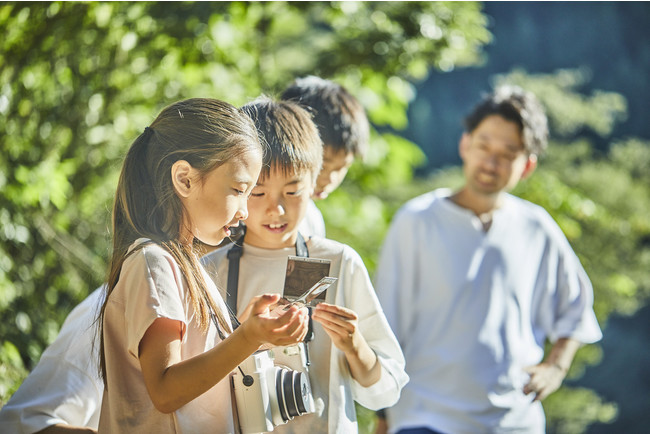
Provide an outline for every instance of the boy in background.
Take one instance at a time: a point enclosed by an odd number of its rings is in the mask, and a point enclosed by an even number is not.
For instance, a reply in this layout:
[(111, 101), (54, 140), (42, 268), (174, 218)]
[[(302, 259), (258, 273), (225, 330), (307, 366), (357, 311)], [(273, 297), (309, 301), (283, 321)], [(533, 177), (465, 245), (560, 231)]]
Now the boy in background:
[[(310, 201), (323, 156), (322, 143), (317, 130), (308, 113), (297, 104), (289, 101), (275, 102), (263, 99), (244, 106), (243, 110), (250, 115), (270, 148), (265, 157), (262, 173), (248, 203), (249, 214), (244, 239), (237, 243), (243, 246), (240, 259), (235, 259), (229, 252), (238, 246), (226, 246), (203, 257), (207, 270), (212, 273), (218, 288), (228, 289), (228, 280), (236, 279), (235, 291), (230, 288), (224, 298), (236, 292), (236, 300), (230, 304), (239, 316), (245, 316), (244, 309), (252, 299), (266, 292), (282, 292), (288, 257), (305, 249), (309, 257), (330, 260), (330, 275), (339, 280), (327, 290), (325, 301), (314, 308), (312, 318), (314, 322), (313, 339), (308, 343), (311, 362), (309, 374), (316, 407), (316, 413), (299, 416), (285, 424), (277, 426), (273, 431), (300, 433), (354, 432), (358, 430), (354, 401), (370, 409), (378, 409), (395, 403), (408, 379), (404, 370), (404, 358), (379, 304), (366, 269), (359, 255), (349, 246), (316, 236), (303, 239), (298, 229)], [(289, 364), (280, 352), (276, 352), (276, 362)], [(231, 271), (231, 261), (237, 261), (237, 272)]]
[[(313, 76), (296, 79), (281, 95), (281, 99), (297, 102), (311, 112), (323, 144), (323, 164), (317, 178), (312, 199), (316, 200), (324, 199), (342, 183), (355, 158), (364, 159), (369, 139), (369, 123), (364, 109), (360, 102), (342, 86), (334, 82)], [(305, 235), (318, 235), (325, 238), (325, 225), (322, 215), (312, 200), (308, 204), (306, 217), (301, 224), (301, 232)]]

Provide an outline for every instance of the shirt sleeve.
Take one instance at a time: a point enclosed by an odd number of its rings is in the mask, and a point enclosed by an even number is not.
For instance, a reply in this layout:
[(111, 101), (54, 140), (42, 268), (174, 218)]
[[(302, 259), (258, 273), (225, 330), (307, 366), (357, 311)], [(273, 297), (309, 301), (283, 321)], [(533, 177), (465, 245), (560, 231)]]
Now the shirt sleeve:
[(187, 325), (190, 319), (186, 317), (186, 300), (184, 292), (184, 278), (177, 264), (168, 253), (158, 246), (146, 246), (134, 254), (123, 265), (120, 279), (124, 281), (125, 295), (124, 318), (127, 335), (127, 344), (128, 350), (134, 357), (138, 358), (140, 341), (152, 323), (159, 318), (165, 318), (182, 322), (182, 339), (185, 340)]
[(346, 271), (342, 273), (347, 281), (341, 283), (351, 290), (346, 291), (346, 305), (357, 313), (359, 317), (359, 329), (371, 348), (377, 355), (381, 368), (381, 375), (379, 380), (374, 384), (368, 387), (361, 386), (357, 381), (351, 378), (352, 395), (355, 401), (367, 408), (375, 410), (394, 405), (398, 401), (403, 387), (408, 381), (408, 376), (405, 371), (405, 360), (399, 345), (388, 323), (374, 291), (366, 269), (360, 257), (350, 249), (348, 253), (352, 258), (347, 262)]
[(602, 333), (593, 310), (593, 304), (594, 298), (592, 285), (578, 258), (572, 249), (568, 241), (553, 221), (553, 227), (548, 231), (551, 235), (551, 246), (547, 251), (543, 260), (544, 276), (539, 282), (545, 289), (543, 299), (538, 308), (538, 322), (547, 335), (550, 341), (554, 342), (561, 338), (571, 338), (583, 343), (592, 343), (602, 339)]
[(549, 341), (554, 342), (561, 338), (571, 338), (583, 343), (592, 343), (601, 339), (602, 334), (593, 310), (593, 290), (590, 280), (575, 254), (570, 252), (560, 262), (557, 272), (558, 285), (555, 303), (556, 317), (549, 333)]
[(51, 425), (60, 424), (97, 429), (103, 390), (103, 383), (99, 376), (97, 353), (91, 350), (97, 348), (98, 343), (95, 339), (97, 330), (93, 325), (98, 306), (103, 298), (103, 291), (97, 290), (71, 312), (55, 340), (44, 352), (38, 364), (0, 412), (0, 432), (30, 433), (39, 431)]

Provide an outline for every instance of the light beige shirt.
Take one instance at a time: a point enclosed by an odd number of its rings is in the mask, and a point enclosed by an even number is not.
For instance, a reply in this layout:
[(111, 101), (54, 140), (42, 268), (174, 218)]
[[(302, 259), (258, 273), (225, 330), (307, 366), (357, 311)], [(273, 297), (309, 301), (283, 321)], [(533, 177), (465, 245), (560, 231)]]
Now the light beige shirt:
[[(277, 426), (273, 432), (284, 433), (352, 433), (358, 431), (354, 401), (370, 409), (378, 409), (393, 405), (399, 398), (401, 389), (408, 380), (405, 370), (405, 361), (396, 339), (387, 322), (376, 296), (366, 269), (359, 255), (350, 247), (334, 241), (313, 236), (307, 243), (310, 257), (331, 260), (330, 275), (340, 279), (326, 291), (326, 302), (350, 308), (358, 314), (361, 333), (378, 356), (382, 368), (380, 381), (369, 387), (363, 387), (351, 377), (344, 354), (334, 346), (321, 325), (314, 322), (314, 340), (309, 343), (311, 362), (309, 376), (317, 410), (316, 414), (298, 416), (285, 425)], [(237, 310), (241, 313), (253, 296), (265, 293), (282, 293), (288, 256), (297, 254), (294, 248), (271, 250), (258, 248), (245, 244), (240, 262)], [(231, 246), (226, 246), (202, 258), (208, 272), (214, 278), (218, 288), (225, 292), (228, 274), (228, 262), (226, 255)], [(278, 362), (283, 361), (280, 355)]]

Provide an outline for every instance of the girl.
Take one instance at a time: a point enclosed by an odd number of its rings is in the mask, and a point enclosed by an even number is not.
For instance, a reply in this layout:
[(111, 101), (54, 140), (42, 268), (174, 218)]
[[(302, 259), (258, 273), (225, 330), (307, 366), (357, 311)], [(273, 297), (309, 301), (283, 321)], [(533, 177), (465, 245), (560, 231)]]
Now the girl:
[(233, 332), (223, 300), (197, 259), (196, 240), (214, 246), (230, 235), (230, 229), (248, 216), (247, 200), (261, 169), (263, 150), (252, 122), (232, 105), (213, 99), (189, 99), (166, 107), (151, 125), (133, 143), (125, 159), (119, 180), (113, 212), (113, 247), (106, 300), (100, 313), (101, 337), (101, 366), (105, 384), (99, 432), (234, 432), (230, 386), (227, 375), (263, 344), (284, 345), (302, 341), (307, 331), (307, 316), (305, 310), (292, 309), (278, 318), (269, 314), (269, 306), (278, 301), (279, 295), (266, 295), (255, 301), (248, 319)]

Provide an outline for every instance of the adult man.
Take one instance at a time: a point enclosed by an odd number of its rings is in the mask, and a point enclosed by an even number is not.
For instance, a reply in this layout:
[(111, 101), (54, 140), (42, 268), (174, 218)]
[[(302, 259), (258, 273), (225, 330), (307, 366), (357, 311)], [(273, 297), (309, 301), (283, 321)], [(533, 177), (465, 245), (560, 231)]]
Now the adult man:
[[(466, 120), (466, 128), (459, 145), (466, 185), (456, 192), (440, 189), (411, 200), (397, 213), (386, 238), (376, 276), (376, 290), (389, 322), (403, 349), (411, 382), (403, 389), (400, 401), (386, 412), (390, 432), (429, 432), (452, 433), (507, 432), (544, 433), (545, 421), (540, 401), (559, 387), (580, 344), (600, 340), (601, 333), (592, 309), (593, 291), (585, 272), (559, 227), (542, 208), (506, 193), (522, 179), (530, 175), (536, 167), (537, 155), (545, 149), (547, 137), (547, 121), (543, 110), (533, 95), (515, 87), (506, 86), (499, 89), (479, 104)], [(544, 345), (547, 338), (554, 344), (544, 358)]]

